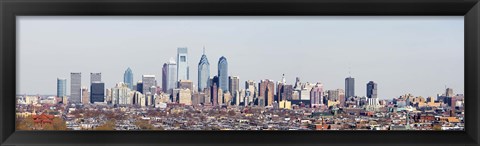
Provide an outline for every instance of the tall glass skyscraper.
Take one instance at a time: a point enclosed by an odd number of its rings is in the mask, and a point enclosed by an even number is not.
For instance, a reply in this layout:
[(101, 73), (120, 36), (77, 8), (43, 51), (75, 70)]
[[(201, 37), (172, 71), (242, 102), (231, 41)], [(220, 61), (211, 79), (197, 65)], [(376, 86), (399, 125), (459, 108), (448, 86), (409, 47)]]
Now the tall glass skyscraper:
[(346, 77), (348, 78), (345, 78), (345, 98), (349, 98), (350, 97), (355, 96), (354, 87), (355, 87), (354, 82), (354, 78), (350, 77)]
[(203, 51), (203, 54), (198, 65), (198, 92), (203, 91), (204, 88), (207, 88), (207, 84), (210, 78), (210, 65), (208, 61), (207, 56), (205, 54), (205, 48)]
[(229, 86), (228, 75), (228, 64), (227, 59), (223, 56), (219, 59), (218, 66), (218, 71), (219, 85), (218, 87), (224, 92), (225, 92), (229, 91), (228, 84)]
[(377, 98), (377, 83), (373, 82), (374, 81), (369, 81), (367, 84), (367, 97), (370, 98)]
[(57, 78), (57, 97), (63, 97), (67, 95), (66, 93), (67, 88), (66, 81), (67, 83), (66, 79), (62, 78)]
[(166, 63), (164, 63), (162, 67), (162, 90), (165, 94), (166, 93), (168, 89), (167, 90), (168, 82), (168, 64)]
[(175, 89), (177, 84), (177, 68), (177, 64), (173, 58), (171, 58), (167, 64), (168, 68), (167, 73), (168, 71), (167, 78), (167, 88), (166, 86), (167, 93), (171, 94), (172, 93), (172, 89)]
[(124, 82), (128, 87), (129, 88), (133, 90), (134, 89), (133, 86), (133, 74), (132, 70), (128, 67), (126, 71), (124, 73)]
[(81, 73), (79, 72), (75, 73), (71, 73), (71, 92), (70, 97), (68, 101), (70, 103), (81, 103)]
[(184, 80), (189, 80), (189, 74), (188, 57), (188, 52), (187, 48), (178, 48), (177, 51), (177, 80), (175, 81)]
[(91, 103), (100, 102), (104, 102), (105, 100), (105, 84), (101, 82), (97, 81), (95, 81), (91, 83), (91, 87), (90, 100)]

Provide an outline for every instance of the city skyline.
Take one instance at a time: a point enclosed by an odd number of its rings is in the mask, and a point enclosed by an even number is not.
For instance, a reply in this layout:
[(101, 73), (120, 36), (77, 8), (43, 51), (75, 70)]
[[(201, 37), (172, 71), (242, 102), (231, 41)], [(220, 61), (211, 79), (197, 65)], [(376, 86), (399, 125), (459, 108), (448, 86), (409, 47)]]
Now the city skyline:
[[(397, 54), (389, 54), (388, 49), (376, 49), (370, 50), (363, 47), (358, 47), (366, 50), (367, 54), (375, 53), (375, 51), (382, 51), (380, 52), (387, 56), (374, 56), (380, 58), (380, 60), (373, 60), (362, 62), (371, 56), (359, 56), (358, 58), (346, 59), (342, 56), (344, 55), (349, 56), (350, 53), (343, 54), (338, 52), (347, 51), (353, 51), (351, 50), (340, 49), (341, 51), (328, 52), (332, 50), (319, 48), (318, 51), (318, 55), (311, 55), (308, 51), (313, 51), (308, 49), (306, 54), (300, 49), (289, 49), (285, 47), (280, 47), (280, 51), (274, 50), (279, 47), (270, 47), (260, 50), (258, 54), (252, 52), (248, 52), (249, 48), (247, 47), (243, 48), (232, 45), (231, 49), (235, 47), (237, 51), (233, 50), (234, 53), (229, 53), (228, 47), (216, 47), (214, 43), (210, 43), (206, 42), (199, 47), (197, 44), (194, 45), (183, 45), (178, 42), (177, 46), (163, 47), (154, 47), (157, 48), (162, 48), (155, 50), (148, 50), (149, 52), (153, 51), (173, 57), (178, 54), (174, 53), (169, 53), (173, 51), (176, 52), (178, 48), (184, 46), (188, 48), (187, 69), (187, 74), (190, 73), (187, 77), (191, 78), (195, 85), (197, 85), (197, 74), (190, 74), (197, 71), (196, 65), (200, 60), (202, 54), (201, 52), (205, 44), (206, 56), (213, 62), (210, 68), (210, 77), (217, 75), (217, 65), (216, 63), (221, 56), (225, 56), (228, 60), (228, 76), (236, 76), (240, 77), (240, 87), (247, 80), (253, 80), (258, 83), (262, 80), (267, 79), (275, 81), (280, 81), (282, 74), (285, 74), (287, 78), (287, 84), (293, 85), (295, 77), (299, 77), (304, 82), (316, 83), (320, 82), (324, 84), (324, 89), (330, 90), (331, 89), (345, 89), (344, 79), (349, 76), (355, 78), (355, 95), (362, 96), (366, 96), (365, 92), (366, 87), (365, 86), (368, 81), (374, 81), (380, 85), (378, 89), (379, 90), (378, 97), (383, 99), (396, 97), (404, 94), (405, 93), (411, 93), (415, 95), (426, 96), (434, 96), (439, 93), (443, 93), (443, 87), (446, 86), (455, 89), (454, 93), (463, 93), (463, 31), (454, 32), (455, 36), (444, 36), (446, 37), (433, 36), (428, 39), (441, 40), (451, 42), (460, 43), (456, 35), (461, 35), (461, 46), (454, 45), (450, 44), (450, 45), (458, 47), (454, 49), (443, 49), (441, 53), (437, 52), (431, 52), (434, 46), (436, 50), (439, 46), (428, 44), (419, 44), (425, 39), (403, 41), (406, 42), (411, 48), (403, 48), (409, 51), (417, 51), (414, 53), (410, 53), (408, 57), (408, 53), (395, 56)], [(161, 82), (160, 78), (162, 74), (162, 64), (168, 62), (168, 58), (160, 57), (153, 58), (149, 57), (145, 57), (149, 59), (147, 59), (141, 62), (140, 65), (134, 66), (129, 63), (124, 63), (130, 65), (118, 65), (106, 62), (114, 62), (119, 60), (113, 58), (109, 60), (103, 59), (95, 60), (97, 61), (102, 60), (106, 61), (96, 65), (101, 67), (91, 67), (83, 66), (78, 71), (73, 68), (69, 69), (69, 71), (62, 73), (62, 71), (56, 71), (53, 78), (46, 77), (48, 81), (42, 81), (43, 79), (39, 79), (39, 82), (47, 84), (52, 81), (53, 84), (44, 88), (45, 85), (32, 85), (35, 86), (43, 86), (40, 88), (24, 88), (24, 84), (28, 87), (29, 83), (21, 82), (25, 78), (29, 79), (30, 77), (25, 75), (25, 72), (19, 71), (20, 75), (20, 82), (16, 82), (20, 85), (20, 94), (24, 94), (21, 92), (33, 92), (28, 94), (37, 94), (36, 92), (47, 92), (49, 93), (37, 93), (39, 94), (52, 94), (56, 93), (55, 80), (57, 78), (67, 78), (67, 86), (72, 81), (68, 79), (68, 73), (73, 72), (82, 72), (85, 76), (89, 73), (102, 73), (105, 80), (105, 88), (112, 88), (117, 83), (123, 81), (123, 74), (125, 70), (130, 67), (134, 74), (134, 82), (142, 79), (139, 76), (152, 74), (156, 76), (158, 86)], [(463, 20), (455, 17), (447, 17), (447, 20), (440, 19), (437, 17), (421, 20), (416, 17), (404, 17), (400, 20), (408, 19), (411, 24), (411, 21), (429, 24), (437, 24), (432, 22), (442, 23), (440, 21), (451, 21), (452, 28), (435, 26), (445, 29), (446, 28), (452, 29), (451, 31), (456, 30), (461, 28), (463, 30)], [(30, 62), (22, 60), (22, 55), (33, 53), (34, 52), (25, 52), (23, 46), (22, 40), (23, 42), (22, 36), (29, 36), (22, 33), (20, 33), (20, 62), (20, 70), (31, 70), (24, 67), (29, 65)], [(386, 71), (388, 68), (383, 71), (379, 71), (386, 65), (379, 64), (385, 62), (389, 63), (389, 59), (397, 59), (395, 63), (396, 67), (401, 68), (398, 75), (398, 69), (395, 69)], [(367, 21), (359, 24), (367, 23), (368, 24), (373, 23), (368, 21), (375, 21), (373, 22), (383, 21), (387, 24), (393, 25), (391, 21), (397, 22), (399, 20), (383, 18), (384, 20), (376, 20), (379, 19), (383, 19), (380, 17), (368, 17)], [(322, 17), (307, 18), (303, 17), (306, 25), (310, 22), (322, 21)], [(238, 21), (248, 21), (244, 23), (252, 21), (261, 21), (263, 24), (265, 20), (260, 20), (256, 19), (250, 20), (244, 17), (239, 20), (225, 19), (228, 21), (234, 21), (232, 23)], [(126, 62), (132, 62), (145, 54), (139, 53), (131, 55), (131, 59), (126, 59)], [(184, 17), (176, 18), (169, 17), (167, 20), (178, 20), (182, 22), (197, 21), (203, 21), (198, 19), (190, 20), (184, 20)], [(66, 18), (56, 18), (49, 17), (47, 20), (53, 19), (53, 22), (43, 22), (48, 24), (60, 21), (67, 23), (61, 20)], [(438, 69), (433, 71), (441, 75), (437, 75), (444, 78), (434, 78), (426, 75), (432, 74), (432, 69)], [(430, 86), (423, 86), (419, 90), (419, 86), (426, 83), (417, 83), (423, 81), (430, 81)], [(377, 64), (373, 64), (367, 65), (368, 68), (362, 70), (361, 67), (365, 66), (361, 63), (370, 63), (373, 62), (377, 62)], [(222, 22), (222, 19), (210, 18), (204, 21)], [(262, 60), (256, 64), (251, 64), (252, 62), (258, 61), (258, 57), (265, 57), (269, 58), (266, 60)], [(251, 66), (253, 73), (246, 73), (241, 70), (247, 70), (246, 66)], [(89, 77), (83, 77), (81, 86), (87, 86), (89, 83), (84, 81)], [(29, 18), (27, 17), (20, 17), (20, 30), (25, 30), (22, 24), (22, 18)], [(420, 50), (410, 49), (413, 48), (417, 48), (420, 46), (427, 46), (425, 50)], [(107, 66), (114, 66), (112, 70), (103, 70), (101, 68)], [(302, 24), (302, 21), (290, 18), (285, 19)], [(122, 21), (122, 18), (112, 18), (111, 21), (115, 22)], [(412, 75), (418, 75), (427, 79), (411, 78)], [(303, 58), (310, 58), (310, 62), (299, 62)], [(278, 17), (276, 18), (270, 18), (270, 21), (283, 21)], [(30, 18), (25, 20), (35, 21), (43, 21), (37, 18)], [(439, 30), (434, 29), (423, 32), (429, 34)], [(353, 21), (343, 18), (337, 18), (337, 21)], [(138, 69), (147, 66), (151, 71), (145, 72), (145, 69)], [(181, 25), (180, 28), (187, 29), (189, 25)], [(322, 63), (318, 65), (314, 62), (318, 62), (322, 58), (328, 58), (319, 62)], [(452, 37), (454, 41), (448, 41), (444, 39)], [(343, 62), (341, 63), (337, 63), (329, 64), (328, 60), (335, 62)], [(402, 61), (407, 62), (412, 65), (411, 67), (406, 65), (407, 63), (402, 63)], [(424, 59), (425, 63), (419, 62), (419, 58)], [(445, 78), (449, 79), (447, 79), (441, 83), (438, 83), (443, 81), (437, 81)], [(308, 73), (310, 69), (318, 69), (309, 72), (313, 72), (315, 73)], [(424, 37), (425, 34), (420, 33), (420, 37)], [(417, 59), (415, 61), (415, 55), (420, 55)], [(327, 21), (333, 21), (332, 18), (328, 18)], [(253, 26), (243, 28), (257, 28)], [(315, 66), (315, 68), (308, 68), (308, 66)], [(337, 42), (338, 46), (342, 46), (341, 43)], [(434, 42), (444, 45), (443, 42)], [(100, 43), (100, 46), (109, 45)], [(429, 63), (433, 66), (424, 66)], [(363, 21), (355, 18), (352, 20)], [(327, 55), (321, 55), (328, 51)], [(307, 57), (295, 57), (303, 55)], [(296, 73), (294, 72), (308, 72), (306, 73)], [(209, 48), (210, 44), (215, 47)], [(90, 18), (94, 20), (101, 20), (94, 18)], [(324, 38), (326, 36), (319, 36), (320, 38)], [(297, 40), (293, 39), (293, 40), (302, 42), (302, 40)], [(267, 47), (262, 44), (258, 46)], [(42, 64), (42, 66), (49, 66), (46, 64)], [(380, 28), (380, 31), (387, 28)], [(316, 27), (310, 26), (310, 28), (318, 28)], [(396, 47), (393, 51), (398, 51)], [(431, 64), (433, 62), (439, 62), (435, 64)], [(392, 79), (398, 77), (396, 81)], [(266, 42), (266, 44), (273, 43), (271, 42)], [(226, 30), (233, 31), (230, 28)], [(428, 40), (432, 43), (433, 43), (433, 40)], [(84, 58), (87, 60), (93, 58)], [(284, 62), (285, 60), (289, 60), (289, 62)], [(135, 22), (126, 21), (132, 23), (137, 23)], [(326, 48), (330, 48), (333, 46), (325, 47)], [(86, 49), (87, 52), (92, 50)], [(144, 18), (149, 20), (152, 18)], [(447, 32), (441, 32), (440, 34), (442, 34)], [(282, 44), (282, 42), (274, 42), (278, 43)], [(55, 52), (59, 54), (63, 52)], [(408, 58), (412, 56), (414, 59)], [(336, 58), (344, 58), (342, 59), (334, 59)], [(291, 65), (299, 65), (295, 67)], [(420, 68), (422, 67), (426, 67), (426, 69)], [(445, 74), (454, 76), (446, 76)], [(408, 87), (404, 87), (405, 83)], [(292, 45), (287, 43), (287, 46)], [(167, 53), (160, 53), (162, 52), (169, 52)], [(289, 56), (291, 52), (293, 55)], [(336, 56), (335, 54), (342, 54)], [(81, 63), (83, 60), (77, 62)], [(260, 66), (258, 68), (254, 65)], [(86, 18), (80, 18), (90, 20)], [(403, 34), (406, 36), (412, 36)], [(201, 42), (197, 43), (201, 45)], [(360, 41), (355, 43), (361, 43)], [(133, 43), (128, 45), (134, 45)], [(401, 45), (400, 43), (395, 45)], [(127, 49), (126, 51), (132, 51)], [(450, 59), (444, 59), (448, 57)], [(76, 65), (76, 62), (72, 63)], [(87, 62), (86, 65), (90, 65)], [(351, 74), (347, 72), (353, 72)], [(416, 87), (410, 87), (412, 86), (418, 86)], [(69, 96), (71, 93), (67, 93)], [(272, 36), (268, 35), (270, 37), (274, 37)], [(96, 44), (91, 44), (92, 46)], [(49, 72), (47, 67), (47, 72)], [(449, 68), (445, 70), (444, 68)], [(208, 24), (213, 22), (209, 22)], [(192, 43), (184, 43), (188, 44)], [(331, 23), (333, 22), (326, 22)], [(82, 50), (75, 50), (78, 51)], [(108, 65), (101, 65), (106, 64)], [(273, 66), (275, 67), (268, 67)], [(295, 34), (295, 33), (289, 32)]]

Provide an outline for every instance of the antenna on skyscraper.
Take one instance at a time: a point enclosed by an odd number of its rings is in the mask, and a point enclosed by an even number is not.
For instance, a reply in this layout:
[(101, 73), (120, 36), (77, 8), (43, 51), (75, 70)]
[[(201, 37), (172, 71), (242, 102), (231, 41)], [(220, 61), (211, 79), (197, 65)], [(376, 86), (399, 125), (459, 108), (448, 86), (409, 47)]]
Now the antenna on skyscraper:
[(348, 71), (349, 77), (351, 77), (351, 69), (350, 65)]
[(205, 54), (205, 46), (203, 46), (203, 54)]

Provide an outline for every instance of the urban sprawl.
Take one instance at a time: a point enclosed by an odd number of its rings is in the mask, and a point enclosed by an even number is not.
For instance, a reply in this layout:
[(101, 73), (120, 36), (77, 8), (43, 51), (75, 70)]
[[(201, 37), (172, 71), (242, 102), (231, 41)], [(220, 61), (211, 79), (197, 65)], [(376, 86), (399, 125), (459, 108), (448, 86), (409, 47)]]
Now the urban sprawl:
[(357, 96), (354, 88), (355, 80), (352, 76), (345, 78), (345, 89), (338, 89), (326, 90), (320, 82), (314, 83), (302, 82), (298, 76), (294, 85), (287, 84), (284, 76), (278, 82), (268, 79), (259, 81), (247, 80), (243, 84), (238, 76), (229, 76), (227, 59), (222, 56), (218, 62), (218, 74), (210, 77), (210, 64), (204, 51), (198, 64), (198, 83), (196, 87), (189, 77), (188, 54), (187, 48), (177, 48), (177, 59), (171, 59), (163, 65), (161, 85), (158, 85), (155, 75), (142, 75), (142, 79), (137, 82), (133, 82), (133, 71), (128, 67), (125, 72), (123, 82), (119, 82), (112, 88), (105, 89), (105, 85), (101, 78), (101, 73), (90, 73), (90, 89), (81, 85), (81, 72), (71, 72), (70, 77), (70, 95), (67, 97), (67, 79), (57, 77), (57, 95), (17, 95), (16, 117), (16, 130), (23, 130), (464, 130), (464, 94), (454, 94), (453, 89), (449, 88), (438, 90), (444, 92), (434, 97), (424, 97), (406, 94), (390, 99), (378, 99), (377, 94), (377, 83), (373, 81), (366, 83), (366, 96)]

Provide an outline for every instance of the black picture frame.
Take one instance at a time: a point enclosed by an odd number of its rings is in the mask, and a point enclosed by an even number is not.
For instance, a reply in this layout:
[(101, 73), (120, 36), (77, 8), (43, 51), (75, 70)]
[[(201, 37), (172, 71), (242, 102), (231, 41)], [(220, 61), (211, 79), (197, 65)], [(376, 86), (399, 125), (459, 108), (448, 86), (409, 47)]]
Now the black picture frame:
[[(480, 5), (478, 0), (0, 0), (1, 45), (0, 54), (0, 87), (0, 135), (1, 145), (164, 145), (435, 145), (476, 146), (480, 144), (479, 124), (480, 108), (478, 84), (479, 82), (478, 73), (480, 41)], [(371, 16), (379, 15), (388, 16), (398, 16), (402, 15), (413, 16), (425, 15), (430, 16), (464, 16), (465, 26), (465, 107), (465, 131), (351, 131), (208, 131), (67, 131), (15, 131), (16, 54), (16, 16), (45, 16), (120, 16), (124, 15), (131, 16), (173, 15), (192, 16), (206, 15), (211, 16), (275, 16), (279, 15), (292, 16), (334, 15)]]

